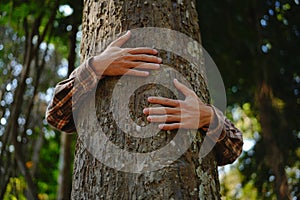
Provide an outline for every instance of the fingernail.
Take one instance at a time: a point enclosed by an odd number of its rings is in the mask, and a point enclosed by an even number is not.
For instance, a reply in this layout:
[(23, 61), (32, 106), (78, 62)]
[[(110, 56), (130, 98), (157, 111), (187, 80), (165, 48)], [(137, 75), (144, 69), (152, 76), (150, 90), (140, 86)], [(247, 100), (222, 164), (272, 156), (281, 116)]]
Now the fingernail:
[(159, 124), (158, 128), (161, 129), (164, 127), (163, 124)]
[(151, 117), (149, 115), (147, 118), (148, 121), (151, 121)]
[(158, 60), (161, 64), (162, 61), (162, 58), (158, 58)]
[(159, 52), (155, 49), (153, 49), (155, 55), (156, 54)]
[(147, 114), (148, 109), (146, 108), (144, 108), (143, 111), (144, 114)]
[(148, 101), (150, 101), (154, 99), (152, 97), (148, 97)]

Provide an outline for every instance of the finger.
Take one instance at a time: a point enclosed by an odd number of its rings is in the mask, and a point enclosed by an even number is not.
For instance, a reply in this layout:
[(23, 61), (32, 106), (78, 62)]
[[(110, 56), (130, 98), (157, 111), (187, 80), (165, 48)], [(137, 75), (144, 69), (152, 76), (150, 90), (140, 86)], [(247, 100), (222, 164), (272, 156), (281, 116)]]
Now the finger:
[(159, 52), (158, 51), (152, 48), (144, 47), (139, 47), (135, 48), (124, 48), (125, 51), (132, 54), (150, 54), (155, 55)]
[(149, 73), (150, 72), (137, 70), (131, 69), (127, 70), (126, 71), (124, 74), (125, 75), (136, 76), (145, 77), (149, 75)]
[(180, 109), (175, 108), (161, 107), (152, 107), (150, 108), (145, 108), (143, 111), (144, 114), (149, 115), (154, 115), (169, 114), (181, 114)]
[(181, 83), (176, 79), (174, 79), (174, 84), (176, 88), (186, 96), (190, 96), (195, 95), (194, 91), (185, 86), (185, 85)]
[(131, 35), (131, 31), (130, 30), (128, 31), (122, 36), (113, 41), (110, 45), (111, 46), (113, 46), (120, 47), (128, 41)]
[(128, 54), (123, 56), (122, 55), (122, 59), (134, 61), (141, 61), (146, 62), (157, 63), (161, 63), (162, 61), (162, 59), (156, 56), (149, 55), (143, 54)]
[(171, 124), (159, 124), (159, 129), (164, 130), (173, 130), (181, 128), (181, 123), (173, 123)]
[(158, 69), (160, 68), (160, 64), (147, 63), (141, 62), (129, 62), (127, 66), (126, 64), (126, 67), (133, 68), (144, 69), (148, 69), (153, 70)]
[(147, 120), (150, 122), (180, 122), (181, 120), (181, 116), (179, 115), (151, 115), (147, 117)]
[(159, 104), (172, 107), (178, 107), (180, 106), (180, 102), (182, 101), (178, 100), (175, 100), (163, 97), (148, 97), (148, 102), (152, 103), (153, 104)]

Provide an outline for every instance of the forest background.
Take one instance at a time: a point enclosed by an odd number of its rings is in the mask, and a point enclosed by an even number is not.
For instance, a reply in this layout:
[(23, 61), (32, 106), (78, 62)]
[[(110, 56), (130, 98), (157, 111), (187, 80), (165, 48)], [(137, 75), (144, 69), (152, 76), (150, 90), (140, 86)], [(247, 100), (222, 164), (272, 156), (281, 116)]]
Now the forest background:
[[(244, 133), (244, 146), (242, 155), (234, 164), (219, 168), (222, 195), (224, 199), (279, 199), (281, 186), (289, 193), (292, 199), (300, 199), (300, 55), (300, 0), (274, 0), (252, 1), (225, 0), (221, 1), (197, 0), (197, 7), (203, 47), (209, 52), (220, 70), (227, 91), (227, 115)], [(39, 199), (55, 199), (70, 190), (72, 162), (72, 158), (76, 135), (67, 135), (51, 128), (45, 121), (45, 110), (52, 96), (55, 84), (68, 76), (75, 66), (79, 66), (79, 50), (81, 35), (82, 0), (69, 0), (40, 1), (30, 0), (25, 1), (17, 0), (9, 1), (1, 0), (0, 5), (0, 173), (0, 199), (26, 199), (29, 191), (38, 195)]]

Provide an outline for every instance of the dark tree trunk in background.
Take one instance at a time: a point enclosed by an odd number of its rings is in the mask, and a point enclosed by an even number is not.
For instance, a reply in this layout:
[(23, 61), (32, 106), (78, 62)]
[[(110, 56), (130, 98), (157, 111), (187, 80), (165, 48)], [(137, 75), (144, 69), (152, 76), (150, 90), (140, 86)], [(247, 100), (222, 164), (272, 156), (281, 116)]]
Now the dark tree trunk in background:
[[(25, 42), (23, 59), (22, 64), (22, 70), (18, 78), (18, 83), (13, 95), (13, 102), (10, 108), (10, 114), (7, 120), (7, 124), (1, 139), (2, 147), (1, 145), (0, 162), (1, 169), (0, 172), (0, 199), (2, 199), (7, 189), (8, 184), (15, 168), (17, 166), (19, 171), (24, 176), (27, 186), (25, 196), (29, 199), (38, 199), (38, 192), (36, 184), (34, 182), (32, 175), (26, 165), (26, 157), (23, 150), (22, 143), (18, 140), (22, 134), (20, 130), (20, 124), (18, 121), (19, 117), (23, 115), (23, 108), (26, 97), (26, 92), (28, 88), (26, 81), (29, 76), (31, 72), (37, 76), (33, 77), (35, 81), (34, 90), (31, 103), (33, 102), (39, 83), (41, 74), (45, 63), (39, 64), (40, 53), (39, 45), (44, 42), (46, 37), (51, 37), (51, 32), (54, 22), (59, 1), (56, 0), (50, 10), (50, 14), (47, 18), (47, 23), (43, 25), (43, 31), (38, 30), (45, 15), (42, 13), (34, 18), (32, 16), (28, 16), (19, 19), (22, 23), (25, 34)], [(31, 112), (31, 108), (24, 114), (27, 115), (26, 122), (27, 123)], [(10, 152), (8, 150), (10, 145), (14, 145), (14, 151)], [(37, 37), (37, 43), (32, 42), (34, 37)], [(25, 124), (25, 132), (26, 130), (27, 124)], [(28, 108), (33, 106), (29, 104)], [(41, 60), (45, 60), (42, 57)], [(32, 69), (33, 65), (35, 68)]]
[(73, 158), (72, 151), (72, 144), (73, 136), (69, 134), (65, 133), (62, 133), (61, 138), (60, 148), (59, 169), (58, 186), (57, 195), (57, 199), (60, 200), (70, 199), (71, 191), (72, 170), (72, 156)]
[[(72, 143), (74, 139), (73, 135), (71, 135), (67, 133), (62, 132), (61, 137), (60, 151), (59, 168), (58, 186), (57, 197), (58, 200), (65, 200), (70, 199), (71, 195), (72, 179), (72, 166), (73, 154), (74, 150), (72, 146)], [(76, 35), (78, 31), (78, 24), (74, 23), (72, 23), (72, 29), (69, 35), (69, 43), (68, 66), (68, 76), (71, 74), (74, 69), (76, 58)]]
[[(73, 184), (71, 198), (76, 199), (220, 199), (218, 174), (214, 156), (212, 153), (200, 160), (198, 155), (201, 144), (201, 134), (198, 132), (195, 140), (189, 149), (176, 161), (169, 166), (156, 171), (144, 173), (130, 173), (118, 171), (104, 165), (88, 152), (79, 137), (77, 144), (74, 165)], [(200, 33), (194, 1), (156, 1), (152, 0), (142, 1), (132, 0), (128, 1), (112, 0), (95, 1), (87, 0), (84, 3), (81, 51), (82, 61), (93, 55), (95, 48), (104, 48), (107, 44), (102, 42), (111, 35), (116, 35), (126, 30), (143, 27), (156, 27), (167, 28), (184, 33), (200, 42)], [(120, 147), (138, 152), (153, 151), (153, 146), (160, 147), (172, 139), (171, 134), (163, 131), (159, 133), (160, 137), (153, 141), (138, 139), (127, 135), (114, 125), (114, 120), (109, 111), (110, 100), (117, 78), (104, 78), (99, 83), (96, 96), (96, 103), (97, 117), (110, 140)], [(208, 96), (204, 81), (191, 68), (187, 62), (167, 52), (161, 51), (159, 56), (163, 58), (163, 63), (174, 68), (187, 78), (196, 92), (204, 101), (208, 102)], [(128, 105), (134, 119), (146, 119), (142, 113), (143, 108), (147, 106), (146, 97), (152, 95), (158, 95), (174, 98), (170, 90), (156, 85), (150, 85), (137, 90)], [(83, 130), (87, 123), (78, 122)], [(124, 94), (120, 94), (119, 99), (125, 98)], [(80, 112), (84, 116), (84, 107)]]
[(265, 149), (265, 162), (267, 166), (271, 169), (273, 174), (275, 175), (274, 186), (273, 185), (277, 198), (280, 200), (287, 200), (291, 199), (290, 193), (288, 185), (287, 176), (285, 171), (285, 167), (283, 163), (284, 157), (276, 141), (274, 131), (274, 124), (278, 123), (279, 118), (277, 118), (279, 110), (278, 112), (272, 104), (273, 100), (273, 93), (271, 87), (263, 80), (258, 90), (256, 95), (256, 99), (258, 103), (258, 107), (260, 116), (260, 120), (262, 131), (263, 142), (263, 146)]
[[(258, 148), (263, 152), (261, 152), (264, 157), (263, 161), (275, 176), (274, 184), (273, 188), (276, 195), (277, 199), (282, 200), (286, 200), (291, 199), (289, 188), (287, 180), (287, 175), (285, 171), (284, 160), (284, 153), (280, 150), (280, 146), (276, 140), (276, 135), (286, 131), (286, 128), (284, 127), (280, 111), (273, 103), (274, 101), (273, 89), (271, 85), (270, 71), (272, 71), (275, 69), (268, 69), (266, 62), (270, 62), (261, 53), (261, 45), (259, 42), (257, 48), (258, 53), (258, 57), (255, 57), (254, 61), (254, 65), (259, 67), (255, 70), (256, 74), (255, 79), (257, 85), (255, 93), (255, 102), (258, 109), (259, 114), (259, 118), (261, 126), (261, 130), (262, 142)], [(253, 0), (253, 7), (250, 9), (252, 13), (251, 14), (252, 19), (250, 20), (253, 30), (257, 30), (256, 34), (256, 41), (262, 41), (264, 37), (264, 32), (263, 28), (259, 24), (261, 17), (256, 13), (263, 13), (264, 4), (258, 1), (254, 2)]]

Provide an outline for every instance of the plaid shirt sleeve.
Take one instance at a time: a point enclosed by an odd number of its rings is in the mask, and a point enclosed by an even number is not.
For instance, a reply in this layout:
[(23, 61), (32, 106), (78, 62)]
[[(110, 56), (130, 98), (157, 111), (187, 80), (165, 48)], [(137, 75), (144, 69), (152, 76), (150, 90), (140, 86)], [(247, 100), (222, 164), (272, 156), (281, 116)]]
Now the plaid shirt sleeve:
[(213, 109), (214, 113), (212, 121), (212, 123), (206, 134), (210, 139), (214, 141), (215, 144), (214, 149), (218, 166), (220, 166), (233, 163), (239, 156), (241, 154), (242, 150), (243, 143), (243, 139), (241, 131), (235, 127), (233, 123), (223, 115), (223, 113), (213, 106), (211, 106)]
[[(71, 74), (69, 78), (57, 84), (52, 100), (47, 108), (46, 115), (47, 122), (54, 127), (62, 131), (69, 133), (76, 132), (73, 116), (73, 112), (82, 97), (97, 86), (98, 81), (101, 77), (97, 76), (96, 74), (86, 61)], [(243, 142), (242, 133), (235, 127), (233, 123), (228, 120), (224, 116), (219, 110), (212, 106), (214, 113), (212, 127), (209, 128), (206, 135), (215, 142), (214, 150), (216, 154), (217, 162), (219, 166), (228, 164), (234, 162), (241, 153)]]
[(56, 85), (54, 93), (52, 100), (48, 106), (46, 113), (46, 119), (49, 124), (59, 130), (69, 133), (75, 132), (76, 128), (74, 123), (73, 112), (81, 98), (90, 91), (97, 86), (98, 80), (100, 79), (89, 65), (87, 60), (82, 65), (75, 69), (68, 79), (60, 82)]

